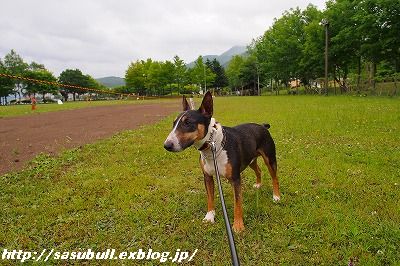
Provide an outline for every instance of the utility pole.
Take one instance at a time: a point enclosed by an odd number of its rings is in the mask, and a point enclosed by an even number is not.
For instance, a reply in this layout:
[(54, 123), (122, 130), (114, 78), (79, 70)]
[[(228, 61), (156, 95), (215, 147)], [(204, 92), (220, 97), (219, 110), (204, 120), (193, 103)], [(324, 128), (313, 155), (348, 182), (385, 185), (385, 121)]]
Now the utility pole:
[(323, 25), (325, 28), (325, 94), (327, 97), (328, 93), (328, 43), (329, 33), (328, 35), (329, 21), (326, 19), (322, 19), (322, 22), (321, 20), (320, 25)]
[(259, 68), (258, 59), (256, 62), (257, 79), (257, 95), (259, 96), (261, 95), (260, 90), (260, 86), (259, 82), (260, 84), (259, 73)]
[(207, 87), (206, 76), (206, 64), (203, 63), (204, 77), (204, 81), (205, 89), (204, 93), (208, 92), (207, 91)]

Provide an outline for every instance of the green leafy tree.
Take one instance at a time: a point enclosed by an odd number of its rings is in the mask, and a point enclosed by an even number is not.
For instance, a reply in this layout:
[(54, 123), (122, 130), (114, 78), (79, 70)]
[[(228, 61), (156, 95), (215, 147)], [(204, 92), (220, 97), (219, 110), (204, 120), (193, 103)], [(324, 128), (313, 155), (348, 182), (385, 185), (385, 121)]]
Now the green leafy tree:
[[(81, 70), (77, 69), (66, 69), (60, 74), (59, 78), (59, 82), (64, 84), (80, 86), (81, 87), (87, 87), (89, 86), (89, 82), (88, 77), (83, 74), (82, 74)], [(65, 101), (67, 101), (68, 97), (68, 93), (72, 93), (73, 95), (73, 99), (75, 102), (76, 98), (76, 94), (81, 94), (87, 92), (84, 90), (82, 90), (78, 88), (64, 87), (64, 88), (60, 90), (60, 92), (64, 97)]]
[(241, 68), (241, 70), (239, 76), (240, 79), (243, 84), (246, 84), (247, 89), (249, 89), (251, 95), (256, 95), (258, 94), (257, 90), (258, 90), (258, 78), (259, 73), (258, 64), (256, 56), (252, 55), (251, 55), (247, 57), (246, 57)]
[(167, 94), (171, 92), (172, 92), (172, 88), (175, 86), (171, 85), (174, 83), (176, 75), (176, 70), (175, 66), (173, 62), (167, 60), (166, 62), (161, 63), (160, 76), (161, 90), (160, 94), (163, 95)]
[(151, 61), (148, 68), (147, 72), (146, 81), (146, 88), (148, 88), (148, 94), (153, 95), (158, 95), (160, 91), (161, 85), (162, 87), (161, 72), (161, 63), (156, 61)]
[[(95, 79), (91, 76), (89, 75), (85, 75), (87, 80), (87, 84), (86, 87), (88, 88), (92, 88), (96, 90), (101, 90), (105, 92), (107, 92), (108, 89), (109, 91), (109, 88), (108, 88), (102, 84), (101, 84)], [(89, 94), (89, 97), (93, 97), (91, 96), (96, 95), (100, 92), (94, 91), (90, 91), (90, 90), (86, 92)]]
[[(58, 92), (58, 86), (50, 84), (27, 81), (26, 84), (25, 90), (26, 90), (28, 94), (32, 94), (34, 95), (37, 93), (42, 94), (43, 100), (44, 102), (45, 100), (45, 94), (49, 93), (54, 94)], [(36, 70), (30, 70), (26, 71), (25, 76), (31, 79), (42, 80), (40, 81), (56, 82), (57, 80), (52, 73), (45, 69), (38, 69)]]
[(147, 95), (151, 94), (151, 90), (156, 88), (159, 83), (159, 74), (158, 74), (160, 66), (158, 62), (156, 64), (153, 60), (149, 58), (146, 61), (142, 60), (137, 60), (136, 62), (132, 62), (129, 66), (127, 70), (125, 75), (125, 79), (127, 87), (131, 88), (140, 95)]
[(310, 81), (323, 76), (324, 74), (324, 41), (325, 43), (324, 34), (324, 28), (320, 24), (321, 19), (322, 21), (323, 16), (322, 12), (312, 5), (309, 5), (302, 13), (305, 21), (304, 30), (304, 43), (302, 46), (302, 55), (301, 59), (299, 63), (300, 73), (299, 78), (304, 85), (310, 85)]
[(106, 87), (102, 85), (99, 82), (91, 76), (89, 75), (85, 75), (86, 77), (86, 81), (87, 79), (86, 84), (87, 84), (86, 87), (89, 88), (98, 89), (102, 89)]
[(330, 37), (329, 46), (329, 58), (330, 72), (333, 72), (334, 78), (339, 84), (342, 91), (348, 91), (346, 80), (351, 67), (358, 62), (359, 76), (361, 69), (361, 53), (360, 49), (362, 34), (357, 28), (358, 19), (356, 17), (357, 1), (342, 0), (327, 2), (328, 9), (324, 13), (324, 17), (326, 17), (329, 22), (329, 33)]
[(212, 71), (203, 61), (203, 60), (202, 56), (199, 56), (195, 62), (195, 64), (193, 68), (189, 71), (192, 83), (196, 84), (204, 89), (214, 82), (216, 76)]
[(187, 94), (198, 93), (200, 92), (199, 86), (198, 86), (194, 84), (185, 84), (187, 85), (183, 86), (181, 93), (183, 94)]
[(113, 91), (116, 93), (126, 94), (130, 94), (135, 93), (135, 90), (133, 88), (127, 87), (125, 84), (124, 86), (120, 86), (113, 88)]
[(392, 64), (394, 72), (400, 73), (400, 38), (399, 34), (400, 30), (400, 2), (396, 0), (378, 0), (378, 8), (382, 10), (379, 14), (378, 19), (380, 21), (380, 25), (382, 37), (383, 43), (382, 41), (383, 55), (384, 59), (385, 59)]
[[(17, 54), (14, 50), (11, 50), (4, 58), (4, 59), (3, 63), (9, 74), (17, 76), (24, 76), (25, 72), (29, 69), (28, 68), (29, 65), (25, 62), (24, 61), (21, 56)], [(23, 81), (17, 79), (13, 79), (14, 91), (17, 95), (18, 94), (20, 101), (23, 94), (23, 92), (25, 85)]]
[(357, 32), (361, 35), (361, 39), (360, 50), (361, 54), (367, 61), (371, 62), (370, 71), (370, 83), (375, 88), (375, 77), (377, 65), (380, 61), (387, 60), (393, 63), (395, 71), (400, 71), (400, 19), (400, 2), (393, 0), (365, 0), (357, 3), (355, 10), (354, 21), (357, 21), (356, 28)]
[(233, 90), (237, 90), (242, 87), (243, 81), (242, 83), (241, 76), (241, 72), (243, 67), (244, 61), (243, 57), (239, 55), (234, 55), (236, 56), (233, 56), (227, 67), (226, 73), (227, 75), (229, 85)]
[[(327, 10), (323, 13), (328, 19), (330, 23), (329, 29), (330, 35), (330, 47), (329, 60), (335, 80), (339, 83), (342, 90), (349, 90), (346, 83), (349, 72), (355, 72), (357, 79), (357, 88), (360, 88), (360, 82), (363, 62), (367, 66), (368, 72), (367, 74), (370, 86), (375, 87), (375, 76), (378, 66), (389, 66), (386, 64), (379, 64), (384, 61), (390, 62), (393, 70), (388, 72), (400, 71), (400, 40), (399, 36), (400, 28), (400, 5), (399, 1), (391, 0), (369, 0), (363, 1), (337, 0), (327, 2)], [(383, 73), (379, 69), (378, 73)]]
[(270, 29), (266, 31), (264, 35), (257, 41), (254, 46), (255, 54), (260, 65), (261, 71), (264, 73), (261, 77), (269, 77), (287, 84), (290, 80), (299, 78), (301, 74), (299, 64), (302, 58), (302, 46), (305, 41), (304, 38), (304, 27), (305, 21), (303, 18), (301, 10), (299, 8), (295, 9), (290, 9), (290, 11), (285, 11), (282, 17), (276, 20)]
[(145, 84), (147, 73), (145, 66), (144, 61), (139, 61), (134, 62), (131, 63), (128, 68), (125, 74), (125, 76), (126, 86), (132, 90), (140, 95), (144, 95), (145, 91), (146, 91)]
[(177, 85), (178, 94), (179, 94), (182, 86), (185, 85), (187, 70), (186, 66), (183, 60), (179, 58), (180, 57), (176, 55), (173, 60), (174, 62), (174, 78)]
[(42, 70), (46, 70), (45, 66), (42, 64), (38, 63), (34, 61), (32, 61), (29, 65), (28, 69), (33, 71)]
[[(0, 76), (0, 105), (4, 103), (5, 104), (7, 104), (7, 99), (5, 98), (13, 92), (14, 84), (13, 80), (9, 78)], [(1, 59), (0, 60), (0, 73), (6, 74), (10, 74), (9, 73), (7, 69)], [(4, 98), (3, 102), (2, 99), (2, 98)]]

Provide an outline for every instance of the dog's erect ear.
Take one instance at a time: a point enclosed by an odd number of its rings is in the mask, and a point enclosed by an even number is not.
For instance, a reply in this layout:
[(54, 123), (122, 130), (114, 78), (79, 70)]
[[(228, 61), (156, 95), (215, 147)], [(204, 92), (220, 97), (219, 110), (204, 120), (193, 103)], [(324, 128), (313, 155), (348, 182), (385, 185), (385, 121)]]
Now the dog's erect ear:
[(183, 96), (182, 100), (183, 110), (183, 111), (187, 111), (191, 109), (189, 104), (186, 98), (186, 96)]
[(213, 114), (213, 101), (211, 93), (208, 91), (205, 95), (202, 102), (200, 107), (199, 110), (201, 113), (207, 117), (209, 117), (211, 118)]

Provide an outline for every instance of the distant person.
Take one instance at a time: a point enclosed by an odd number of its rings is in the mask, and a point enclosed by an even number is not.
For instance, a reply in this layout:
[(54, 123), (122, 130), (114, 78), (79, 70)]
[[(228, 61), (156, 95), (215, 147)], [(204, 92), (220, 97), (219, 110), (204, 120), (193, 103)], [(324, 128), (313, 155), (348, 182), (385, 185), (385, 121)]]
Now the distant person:
[(32, 111), (36, 110), (36, 106), (37, 102), (36, 98), (33, 96), (31, 98), (31, 109)]

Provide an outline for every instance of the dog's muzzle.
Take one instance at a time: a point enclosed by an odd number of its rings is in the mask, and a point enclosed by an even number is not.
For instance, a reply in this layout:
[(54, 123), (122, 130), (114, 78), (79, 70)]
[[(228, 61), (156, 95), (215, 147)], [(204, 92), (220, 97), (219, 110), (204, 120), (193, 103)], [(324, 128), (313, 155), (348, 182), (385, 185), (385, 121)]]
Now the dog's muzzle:
[(174, 148), (174, 143), (171, 141), (168, 140), (164, 142), (164, 148), (168, 151), (173, 152), (171, 151), (175, 151)]

